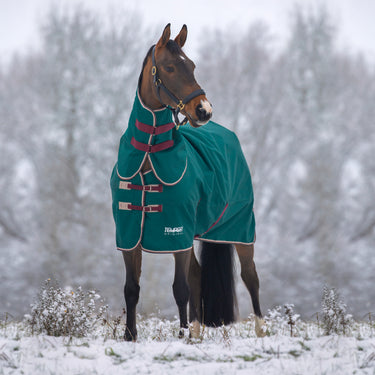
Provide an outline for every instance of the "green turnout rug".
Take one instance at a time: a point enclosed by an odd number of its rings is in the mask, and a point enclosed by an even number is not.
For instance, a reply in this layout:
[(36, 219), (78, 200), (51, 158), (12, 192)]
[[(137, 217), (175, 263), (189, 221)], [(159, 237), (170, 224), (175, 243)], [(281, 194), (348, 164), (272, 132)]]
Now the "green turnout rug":
[[(141, 101), (137, 92), (127, 128), (120, 141), (118, 160), (112, 172), (111, 181), (113, 215), (116, 226), (116, 241), (118, 250), (129, 251), (140, 245), (144, 251), (164, 253), (190, 250), (194, 239), (205, 241), (252, 244), (255, 239), (255, 220), (253, 210), (253, 192), (250, 172), (236, 135), (229, 130), (211, 121), (200, 128), (193, 128), (188, 124), (177, 130), (173, 123), (171, 111), (166, 108), (155, 111), (148, 109)], [(152, 168), (148, 171), (141, 172), (142, 165), (147, 157)]]

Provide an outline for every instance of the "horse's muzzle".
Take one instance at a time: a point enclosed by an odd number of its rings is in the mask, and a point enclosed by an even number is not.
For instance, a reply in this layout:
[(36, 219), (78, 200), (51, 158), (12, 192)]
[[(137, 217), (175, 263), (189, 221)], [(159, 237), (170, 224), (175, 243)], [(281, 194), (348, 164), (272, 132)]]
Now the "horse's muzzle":
[(197, 105), (195, 110), (198, 121), (197, 122), (198, 125), (203, 125), (207, 123), (210, 120), (212, 116), (212, 107), (210, 103), (206, 100), (202, 100), (201, 99), (200, 104)]

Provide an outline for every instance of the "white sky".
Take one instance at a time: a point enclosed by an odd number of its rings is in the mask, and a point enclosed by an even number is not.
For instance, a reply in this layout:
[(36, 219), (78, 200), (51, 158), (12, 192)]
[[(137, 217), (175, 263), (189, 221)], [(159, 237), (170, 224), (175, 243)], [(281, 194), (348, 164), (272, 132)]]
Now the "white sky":
[[(172, 33), (176, 34), (184, 23), (188, 25), (190, 40), (186, 47), (188, 51), (192, 49), (191, 45), (204, 27), (214, 28), (231, 27), (244, 28), (251, 23), (258, 20), (263, 20), (277, 37), (279, 42), (285, 40), (288, 28), (288, 18), (290, 11), (295, 3), (318, 5), (322, 0), (195, 0), (174, 1), (168, 0), (25, 0), (0, 0), (0, 62), (7, 62), (15, 51), (22, 53), (38, 46), (38, 24), (51, 3), (58, 4), (72, 4), (80, 2), (91, 8), (104, 13), (110, 4), (113, 7), (136, 9), (142, 14), (146, 23), (150, 25), (163, 25), (172, 22)], [(375, 0), (326, 0), (324, 2), (339, 27), (340, 44), (353, 51), (363, 51), (371, 60), (375, 62)]]

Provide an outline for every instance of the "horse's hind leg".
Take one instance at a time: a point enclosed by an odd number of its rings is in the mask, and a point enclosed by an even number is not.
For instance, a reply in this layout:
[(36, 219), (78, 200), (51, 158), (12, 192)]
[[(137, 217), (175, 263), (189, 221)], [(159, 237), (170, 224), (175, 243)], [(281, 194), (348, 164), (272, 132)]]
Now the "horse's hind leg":
[(235, 246), (238, 254), (241, 266), (241, 277), (245, 284), (250, 294), (255, 315), (255, 327), (256, 333), (258, 337), (264, 337), (265, 333), (262, 327), (264, 324), (260, 307), (259, 298), (259, 281), (254, 261), (253, 259), (254, 255), (254, 245), (248, 245), (236, 244)]
[(137, 337), (136, 320), (136, 306), (138, 302), (140, 289), (139, 282), (141, 271), (142, 251), (139, 247), (134, 250), (130, 251), (123, 251), (123, 257), (125, 262), (126, 274), (126, 282), (124, 290), (126, 305), (126, 328), (124, 338), (127, 341), (135, 341)]
[(182, 328), (187, 328), (187, 304), (189, 300), (189, 296), (188, 275), (191, 255), (191, 251), (192, 250), (174, 254), (175, 262), (175, 273), (173, 285), (173, 294), (179, 311), (180, 325), (181, 330), (180, 331), (179, 336), (183, 338), (184, 332)]
[(191, 323), (190, 332), (192, 338), (198, 338), (200, 334), (201, 310), (201, 267), (199, 264), (194, 252), (194, 249), (192, 249), (190, 263), (188, 280), (189, 284), (190, 291), (189, 308), (189, 320)]

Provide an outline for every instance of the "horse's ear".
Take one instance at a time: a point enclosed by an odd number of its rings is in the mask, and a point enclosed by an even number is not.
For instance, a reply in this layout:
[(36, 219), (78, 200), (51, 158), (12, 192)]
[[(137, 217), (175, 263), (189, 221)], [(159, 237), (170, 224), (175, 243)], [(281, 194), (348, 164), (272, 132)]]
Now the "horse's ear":
[(166, 45), (170, 38), (171, 31), (170, 30), (170, 22), (169, 25), (168, 23), (164, 29), (163, 33), (156, 46), (158, 48), (162, 47)]
[(186, 41), (187, 37), (187, 26), (184, 24), (180, 32), (176, 37), (174, 41), (182, 48), (184, 45)]

